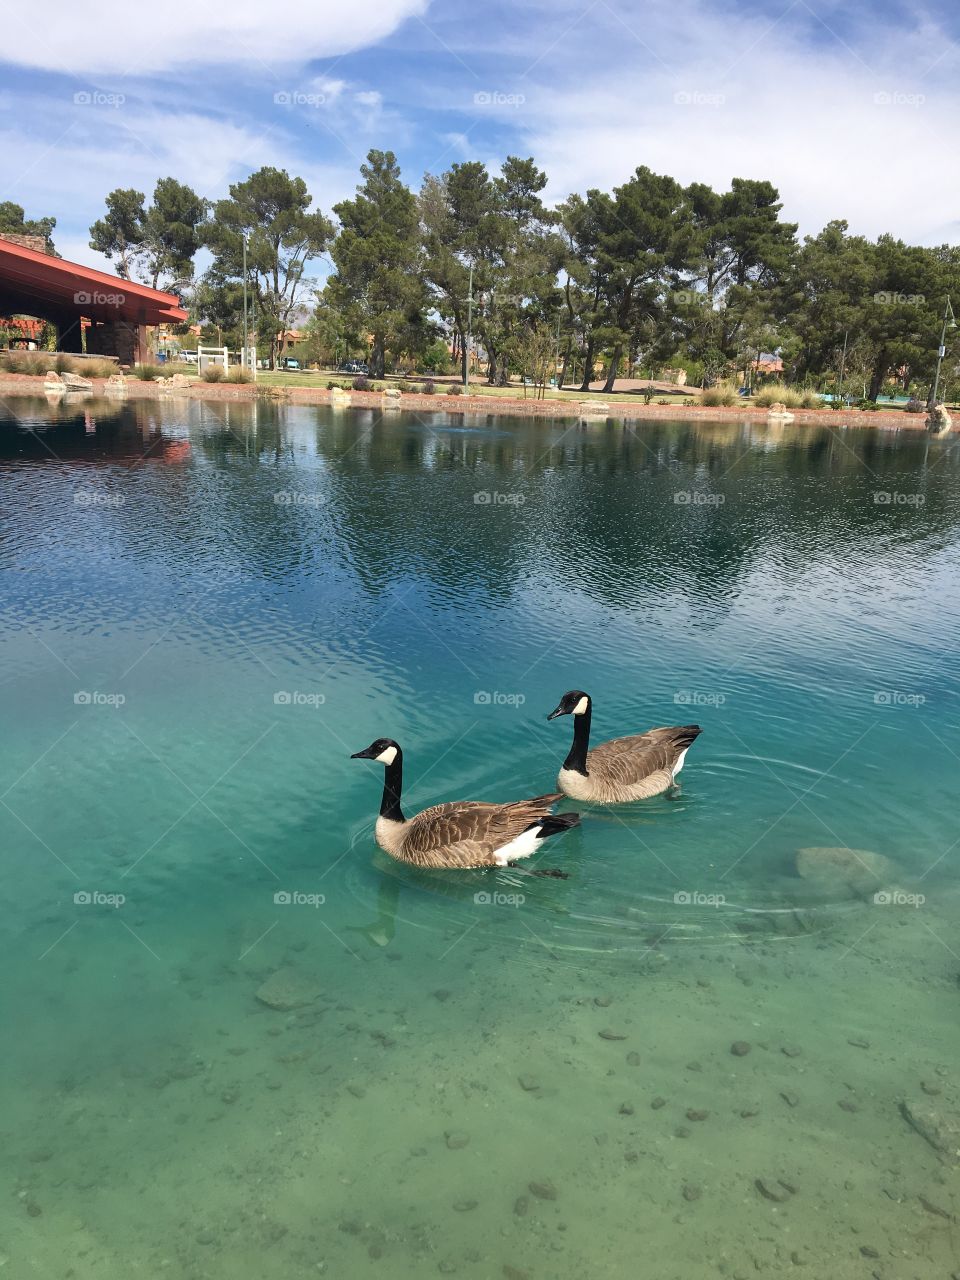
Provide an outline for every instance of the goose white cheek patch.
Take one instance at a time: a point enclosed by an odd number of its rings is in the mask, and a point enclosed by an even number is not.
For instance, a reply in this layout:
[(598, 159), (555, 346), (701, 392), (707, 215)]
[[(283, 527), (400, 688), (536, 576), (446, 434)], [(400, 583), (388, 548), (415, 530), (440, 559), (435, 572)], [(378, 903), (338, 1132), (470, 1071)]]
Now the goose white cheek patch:
[(397, 753), (397, 748), (390, 746), (377, 756), (376, 760), (390, 766), (395, 761)]
[(586, 711), (588, 704), (588, 698), (584, 695), (573, 709), (573, 714), (577, 715), (582, 714)]

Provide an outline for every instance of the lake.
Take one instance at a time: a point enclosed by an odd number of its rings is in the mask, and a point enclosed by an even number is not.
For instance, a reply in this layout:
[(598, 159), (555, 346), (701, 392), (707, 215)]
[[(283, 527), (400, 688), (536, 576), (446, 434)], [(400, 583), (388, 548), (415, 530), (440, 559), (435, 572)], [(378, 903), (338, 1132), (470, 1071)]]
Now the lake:
[[(960, 451), (921, 432), (656, 420), (625, 425), (192, 401), (60, 404), (16, 398), (0, 406), (0, 667), (6, 728), (0, 743), (4, 1146), (7, 1164), (0, 1256), (15, 1276), (288, 1280), (292, 1277), (634, 1277), (674, 1280), (774, 1274), (946, 1280), (957, 1267), (960, 970), (957, 803), (960, 762)], [(384, 770), (349, 756), (383, 735), (404, 747), (406, 812), (447, 799), (512, 800), (550, 790), (570, 743), (571, 719), (545, 720), (569, 688), (591, 693), (594, 742), (662, 724), (701, 724), (676, 791), (632, 806), (580, 809), (581, 826), (548, 843), (532, 864), (564, 871), (565, 880), (505, 871), (422, 872), (392, 861), (372, 841)]]

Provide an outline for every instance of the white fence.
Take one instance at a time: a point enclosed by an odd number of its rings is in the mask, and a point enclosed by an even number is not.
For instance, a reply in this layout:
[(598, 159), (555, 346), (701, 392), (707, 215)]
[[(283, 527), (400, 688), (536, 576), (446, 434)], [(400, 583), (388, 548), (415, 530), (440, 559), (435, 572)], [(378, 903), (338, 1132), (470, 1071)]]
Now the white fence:
[(229, 370), (229, 352), (227, 347), (206, 347), (199, 344), (197, 349), (198, 365), (198, 370), (201, 374), (212, 365), (218, 365), (223, 369), (224, 377)]

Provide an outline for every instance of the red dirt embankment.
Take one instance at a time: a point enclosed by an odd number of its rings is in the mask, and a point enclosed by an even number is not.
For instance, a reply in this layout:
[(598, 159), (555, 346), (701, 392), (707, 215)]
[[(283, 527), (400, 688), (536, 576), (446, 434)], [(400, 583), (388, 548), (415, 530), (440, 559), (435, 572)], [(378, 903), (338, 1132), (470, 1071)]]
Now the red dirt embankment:
[[(685, 402), (663, 405), (610, 401), (608, 411), (598, 412), (590, 400), (540, 400), (491, 396), (405, 393), (387, 402), (381, 392), (348, 392), (350, 407), (440, 413), (451, 415), (525, 416), (543, 418), (581, 418), (601, 423), (607, 420), (674, 419), (743, 422), (767, 422), (766, 409), (741, 405), (726, 407), (705, 407)], [(128, 380), (123, 393), (109, 393), (111, 398), (171, 400), (181, 397), (218, 401), (251, 401), (261, 397), (281, 403), (331, 405), (334, 401), (333, 393), (325, 389), (308, 387), (259, 387), (249, 384), (222, 384), (199, 381), (172, 390), (150, 381)], [(853, 409), (840, 411), (792, 409), (797, 425), (865, 426), (914, 430), (925, 430), (925, 415), (893, 410), (864, 411)], [(44, 376), (0, 372), (0, 395), (43, 395)], [(92, 396), (106, 395), (104, 379), (92, 379)]]

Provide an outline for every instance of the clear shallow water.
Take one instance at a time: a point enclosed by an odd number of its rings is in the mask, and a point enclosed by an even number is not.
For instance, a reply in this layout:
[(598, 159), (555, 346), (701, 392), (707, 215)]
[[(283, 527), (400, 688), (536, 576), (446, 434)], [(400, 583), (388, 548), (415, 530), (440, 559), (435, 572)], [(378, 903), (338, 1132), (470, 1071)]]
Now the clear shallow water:
[[(0, 663), (6, 731), (0, 744), (0, 847), (3, 853), (4, 1146), (8, 1159), (0, 1248), (12, 1275), (242, 1277), (425, 1275), (635, 1276), (639, 1258), (657, 1257), (657, 1280), (794, 1271), (817, 1276), (948, 1277), (960, 1262), (950, 1215), (960, 1207), (948, 1165), (901, 1117), (900, 1102), (920, 1099), (948, 1122), (958, 1109), (957, 776), (960, 502), (958, 445), (911, 433), (650, 422), (633, 428), (180, 402), (53, 409), (23, 399), (7, 403), (0, 441)], [(549, 789), (569, 744), (570, 722), (544, 719), (571, 686), (593, 694), (596, 740), (660, 723), (701, 723), (677, 796), (593, 814), (539, 857), (566, 881), (506, 873), (418, 873), (390, 862), (371, 841), (382, 771), (347, 757), (381, 734), (404, 746), (407, 812), (446, 798), (508, 799)], [(890, 885), (924, 904), (886, 903), (796, 874), (798, 848), (868, 849), (891, 859)], [(288, 988), (293, 1007), (279, 1011), (256, 997), (265, 981)], [(530, 1191), (549, 1179), (555, 1200)]]

